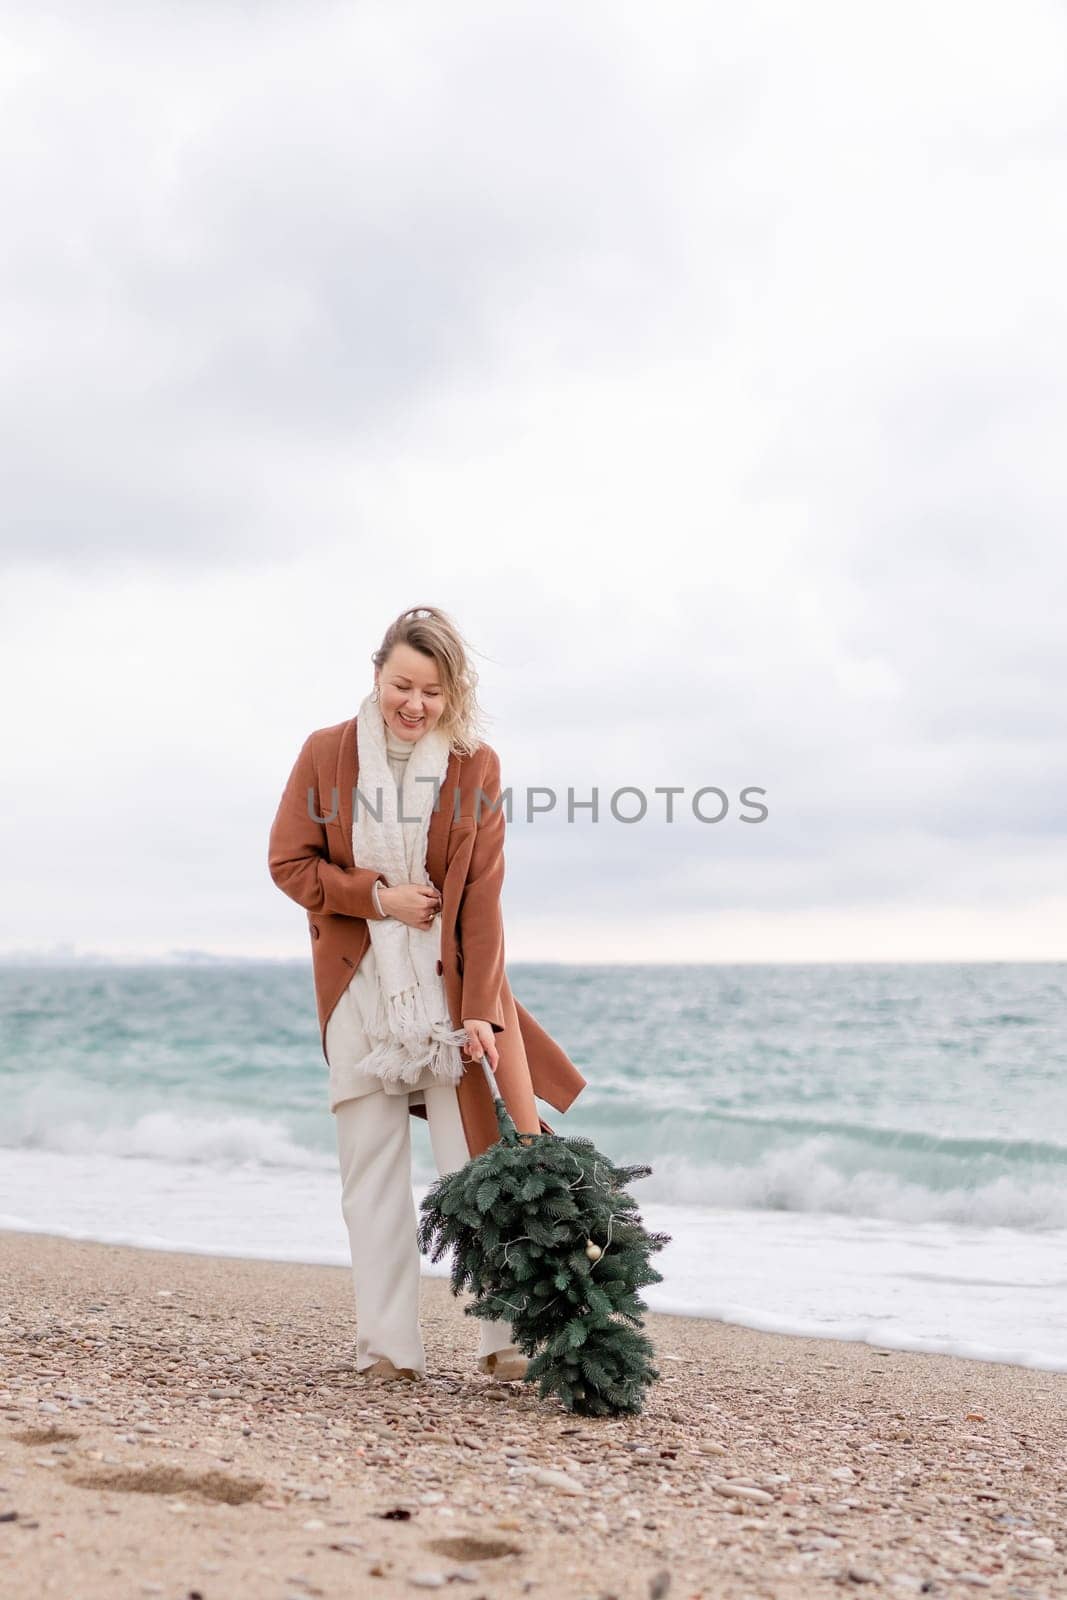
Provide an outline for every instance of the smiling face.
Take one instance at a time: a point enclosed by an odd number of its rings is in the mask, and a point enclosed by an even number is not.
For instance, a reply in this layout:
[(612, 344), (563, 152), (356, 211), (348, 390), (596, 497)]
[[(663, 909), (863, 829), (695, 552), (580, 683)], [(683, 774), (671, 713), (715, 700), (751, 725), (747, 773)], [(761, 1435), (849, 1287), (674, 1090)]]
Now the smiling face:
[(395, 645), (382, 667), (375, 672), (375, 680), (380, 692), (379, 705), (386, 723), (396, 736), (410, 743), (415, 742), (436, 725), (445, 709), (444, 690), (435, 658), (402, 643)]

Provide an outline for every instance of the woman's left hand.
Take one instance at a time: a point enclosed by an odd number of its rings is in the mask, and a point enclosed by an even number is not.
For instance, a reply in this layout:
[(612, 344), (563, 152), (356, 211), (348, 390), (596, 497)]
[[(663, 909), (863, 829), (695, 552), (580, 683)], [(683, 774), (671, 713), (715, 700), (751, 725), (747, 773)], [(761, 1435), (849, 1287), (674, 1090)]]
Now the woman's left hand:
[(467, 1043), (461, 1047), (462, 1053), (473, 1061), (479, 1061), (483, 1053), (488, 1056), (491, 1068), (495, 1073), (498, 1066), (499, 1054), (494, 1039), (494, 1031), (489, 1021), (480, 1019), (463, 1019), (463, 1027), (467, 1030), (468, 1038)]

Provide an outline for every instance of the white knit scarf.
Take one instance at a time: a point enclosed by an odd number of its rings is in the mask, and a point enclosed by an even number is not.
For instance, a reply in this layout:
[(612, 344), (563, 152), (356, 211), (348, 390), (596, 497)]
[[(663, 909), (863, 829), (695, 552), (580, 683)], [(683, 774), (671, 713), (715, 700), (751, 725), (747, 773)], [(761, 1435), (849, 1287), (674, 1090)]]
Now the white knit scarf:
[[(364, 1026), (373, 1049), (359, 1064), (360, 1072), (391, 1083), (413, 1083), (428, 1065), (440, 1082), (458, 1083), (467, 1067), (458, 1048), (467, 1041), (464, 1029), (453, 1029), (443, 982), (437, 971), (441, 945), (438, 918), (427, 929), (411, 927), (395, 918), (367, 919), (378, 971), (377, 1001)], [(386, 723), (373, 692), (365, 698), (357, 713), (358, 785), (353, 822), (353, 851), (356, 864), (383, 872), (390, 886), (431, 883), (426, 867), (427, 840), (434, 802), (444, 783), (450, 754), (448, 737), (432, 727), (413, 744), (400, 790), (387, 762)]]

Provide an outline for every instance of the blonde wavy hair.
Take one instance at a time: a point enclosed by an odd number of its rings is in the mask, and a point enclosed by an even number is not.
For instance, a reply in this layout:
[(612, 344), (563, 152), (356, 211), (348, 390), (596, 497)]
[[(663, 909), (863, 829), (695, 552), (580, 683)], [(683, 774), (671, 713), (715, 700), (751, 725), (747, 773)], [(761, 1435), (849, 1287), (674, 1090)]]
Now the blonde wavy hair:
[(382, 669), (395, 646), (405, 644), (431, 657), (436, 663), (444, 695), (445, 707), (436, 726), (448, 737), (451, 750), (462, 756), (473, 755), (485, 741), (483, 734), (484, 715), (477, 701), (478, 672), (469, 659), (468, 646), (451, 618), (436, 606), (410, 608), (402, 613), (389, 625), (379, 647), (370, 657), (375, 668)]

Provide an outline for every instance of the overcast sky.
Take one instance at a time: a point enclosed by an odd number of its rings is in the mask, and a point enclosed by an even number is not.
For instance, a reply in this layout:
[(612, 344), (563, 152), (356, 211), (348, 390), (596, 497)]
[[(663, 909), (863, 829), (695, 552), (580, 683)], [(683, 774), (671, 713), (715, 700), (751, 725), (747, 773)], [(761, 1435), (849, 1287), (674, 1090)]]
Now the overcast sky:
[[(601, 793), (600, 821), (512, 817), (504, 899), (508, 960), (1062, 959), (1067, 955), (1065, 397), (1067, 358), (1067, 26), (1058, 3), (670, 4), (137, 4), (7, 5), (0, 35), (3, 332), (0, 661), (5, 693), (0, 951), (307, 955), (306, 915), (269, 880), (266, 835), (305, 734), (353, 715), (372, 682), (370, 656), (392, 616), (412, 604), (444, 606), (470, 639), (505, 784)], [(722, 787), (732, 800), (723, 822), (664, 821), (659, 786)], [(615, 822), (607, 801), (624, 784), (650, 795), (642, 822)], [(737, 798), (747, 784), (765, 789), (766, 821), (746, 825)]]

